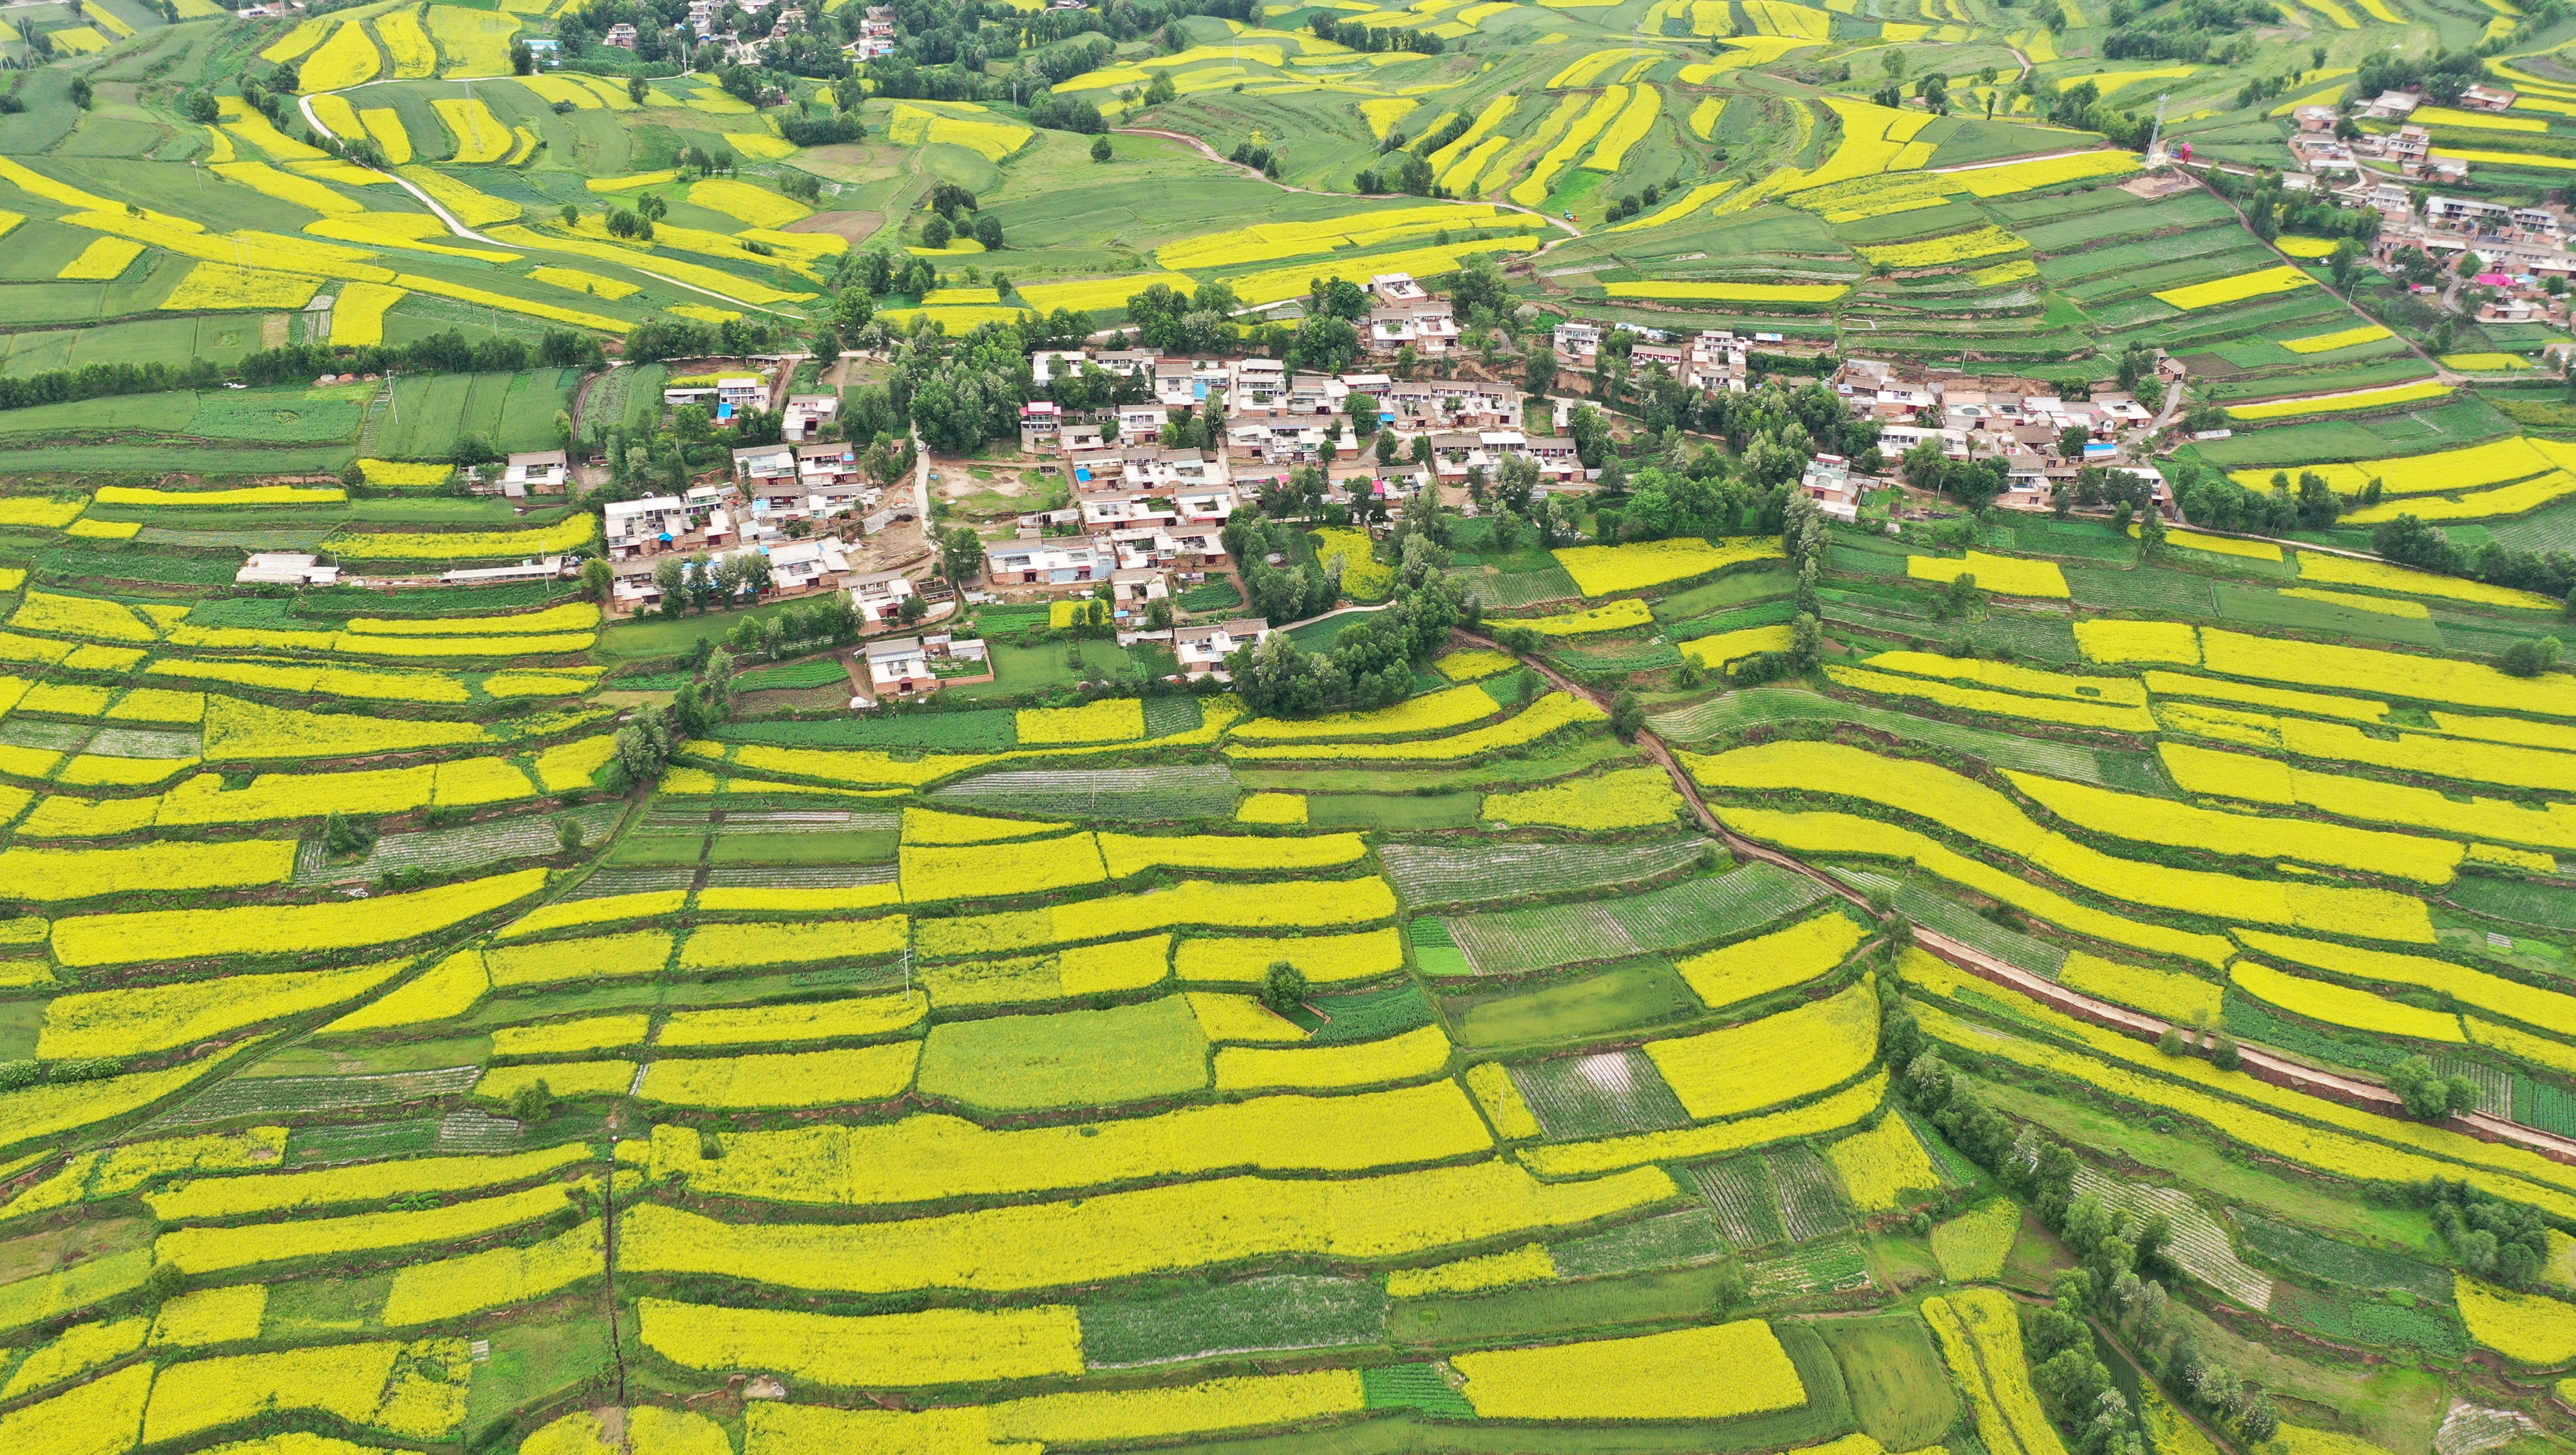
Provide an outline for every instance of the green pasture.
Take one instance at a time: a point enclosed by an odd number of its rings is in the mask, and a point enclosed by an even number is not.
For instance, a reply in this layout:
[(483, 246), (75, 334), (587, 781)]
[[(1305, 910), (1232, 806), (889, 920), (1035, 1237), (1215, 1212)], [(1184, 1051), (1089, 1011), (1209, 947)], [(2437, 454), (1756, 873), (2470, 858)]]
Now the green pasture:
[(1668, 961), (1650, 959), (1593, 971), (1564, 984), (1507, 993), (1453, 998), (1445, 1007), (1467, 1045), (1482, 1049), (1505, 1049), (1592, 1038), (1619, 1031), (1641, 1030), (1699, 1014), (1702, 1006)]
[[(2295, 369), (2238, 378), (2215, 379), (2208, 387), (2208, 397), (2222, 402), (2324, 392), (2400, 383), (2435, 377), (2435, 368), (2409, 350), (2390, 357), (2311, 369)], [(2381, 340), (2381, 344), (2393, 344), (2394, 340)]]
[(2319, 419), (2238, 431), (2231, 439), (2196, 443), (2200, 457), (2222, 468), (2271, 467), (2377, 458), (2465, 446), (2515, 433), (2513, 423), (2471, 390), (2443, 399), (2429, 400), (2410, 408), (2365, 416), (2325, 416)]
[(377, 409), (370, 440), (374, 458), (439, 459), (451, 454), (461, 436), (476, 435), (502, 452), (552, 448), (558, 445), (555, 416), (568, 410), (579, 375), (572, 370), (537, 370), (513, 374), (449, 375), (406, 375), (397, 380), (390, 404)]
[(1889, 1448), (1920, 1448), (1927, 1442), (1938, 1442), (1959, 1420), (1961, 1409), (1926, 1325), (1917, 1317), (1907, 1315), (1871, 1318), (1820, 1320), (1813, 1326), (1838, 1359), (1851, 1399), (1854, 1418), (1862, 1431)]

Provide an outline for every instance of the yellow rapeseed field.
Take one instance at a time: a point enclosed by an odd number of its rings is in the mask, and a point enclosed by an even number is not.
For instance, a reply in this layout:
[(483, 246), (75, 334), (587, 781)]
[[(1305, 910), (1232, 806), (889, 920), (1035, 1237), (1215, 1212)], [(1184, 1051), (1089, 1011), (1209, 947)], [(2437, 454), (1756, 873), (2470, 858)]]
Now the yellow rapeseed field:
[(2439, 885), (2453, 881), (2465, 850), (2453, 841), (2319, 823), (2312, 820), (2228, 812), (2005, 769), (2005, 777), (2044, 808), (2071, 823), (2111, 837), (2238, 856), (2287, 859)]
[(1366, 841), (1356, 832), (1296, 837), (1203, 834), (1189, 835), (1133, 835), (1104, 832), (1097, 835), (1098, 849), (1112, 879), (1125, 879), (1154, 868), (1289, 873), (1353, 863), (1366, 856)]
[(1306, 719), (1261, 717), (1235, 730), (1232, 736), (1238, 742), (1277, 742), (1298, 740), (1412, 736), (1460, 726), (1494, 716), (1502, 707), (1480, 685), (1464, 684), (1410, 698), (1388, 708), (1330, 714)]
[(1877, 1054), (1878, 1009), (1875, 994), (1867, 985), (1855, 985), (1832, 997), (1742, 1025), (1681, 1038), (1647, 1042), (1645, 1049), (1691, 1116), (1701, 1121), (1728, 1117), (1825, 1090), (1860, 1073)]
[(507, 905), (541, 889), (547, 870), (534, 869), (476, 879), (412, 893), (309, 905), (250, 905), (209, 909), (149, 911), (72, 917), (55, 922), (51, 938), (55, 957), (66, 965), (91, 966), (145, 962), (182, 954), (193, 956), (270, 953), (287, 949), (309, 952), (383, 944), (433, 932)]
[(1399, 932), (1392, 927), (1349, 934), (1278, 937), (1234, 936), (1184, 939), (1174, 960), (1174, 972), (1185, 982), (1260, 983), (1271, 964), (1284, 960), (1298, 968), (1314, 984), (1371, 979), (1400, 969), (1405, 955)]
[(644, 1100), (669, 1105), (723, 1109), (791, 1108), (811, 1106), (873, 1103), (892, 1100), (910, 1087), (921, 1047), (918, 1041), (907, 1040), (862, 1048), (698, 1059), (660, 1059), (650, 1064), (638, 1095)]
[(1490, 1149), (1492, 1137), (1455, 1081), (1326, 1097), (1271, 1095), (1075, 1125), (994, 1129), (944, 1114), (916, 1114), (891, 1123), (722, 1133), (723, 1157), (707, 1158), (695, 1129), (673, 1126), (655, 1127), (649, 1153), (656, 1174), (680, 1174), (699, 1194), (798, 1204), (868, 1206), (931, 1202), (959, 1196), (1018, 1196), (1142, 1179), (1183, 1180), (1246, 1168), (1279, 1173), (1344, 1173), (1473, 1155)]
[(2176, 308), (2190, 310), (2316, 285), (2316, 279), (2300, 268), (2283, 265), (2202, 283), (2154, 292), (2152, 296)]
[(864, 1224), (731, 1224), (679, 1209), (646, 1203), (622, 1219), (622, 1260), (633, 1271), (753, 1278), (774, 1285), (823, 1291), (880, 1292), (949, 1288), (999, 1292), (1079, 1285), (1162, 1270), (1183, 1270), (1295, 1252), (1323, 1253), (1354, 1260), (1401, 1259), (1491, 1239), (1571, 1226), (1668, 1201), (1678, 1190), (1665, 1173), (1649, 1166), (1581, 1183), (1543, 1184), (1509, 1162), (1489, 1162), (1344, 1180), (1229, 1178), (1097, 1195), (1078, 1200)]
[(1398, 1269), (1389, 1274), (1387, 1290), (1391, 1297), (1403, 1298), (1462, 1292), (1553, 1280), (1559, 1273), (1546, 1245), (1533, 1242), (1511, 1251), (1458, 1260), (1421, 1269)]
[(1079, 708), (1023, 709), (1016, 714), (1018, 741), (1023, 745), (1128, 741), (1144, 737), (1144, 723), (1140, 698), (1106, 698)]
[(1214, 1085), (1219, 1092), (1296, 1088), (1313, 1089), (1388, 1085), (1437, 1074), (1446, 1068), (1452, 1046), (1439, 1026), (1426, 1026), (1381, 1040), (1288, 1049), (1230, 1046), (1219, 1048), (1213, 1057)]
[(1776, 538), (1731, 538), (1718, 545), (1696, 536), (1611, 546), (1580, 546), (1556, 548), (1552, 553), (1588, 598), (1657, 586), (1712, 573), (1746, 561), (1780, 558), (1783, 552)]
[(1526, 745), (1573, 725), (1606, 721), (1608, 714), (1591, 701), (1563, 692), (1551, 692), (1512, 718), (1497, 724), (1447, 736), (1392, 742), (1347, 742), (1318, 744), (1228, 745), (1227, 756), (1247, 760), (1346, 760), (1435, 762), (1459, 760)]
[(1464, 1393), (1480, 1417), (1541, 1420), (1718, 1420), (1801, 1406), (1808, 1400), (1805, 1386), (1767, 1321), (1747, 1321), (1633, 1337), (1457, 1354), (1449, 1361), (1465, 1379)]
[(1705, 1005), (1718, 1009), (1795, 985), (1831, 970), (1865, 937), (1862, 929), (1848, 914), (1828, 913), (1677, 962), (1677, 969)]
[(1907, 557), (1908, 575), (1915, 579), (1946, 583), (1961, 575), (1974, 575), (1978, 589), (2004, 595), (2066, 599), (2070, 591), (2056, 562), (1997, 556), (1970, 550), (1960, 559), (1918, 556)]
[(2576, 1306), (2558, 1299), (2496, 1287), (2465, 1276), (2456, 1279), (2456, 1301), (2470, 1334), (2479, 1344), (2497, 1351), (2520, 1364), (2538, 1367), (2562, 1366), (2576, 1359)]
[(2246, 995), (2307, 1019), (2369, 1032), (2418, 1040), (2458, 1043), (2467, 1039), (2458, 1015), (2423, 1009), (2334, 983), (2289, 974), (2246, 958), (2229, 967), (2231, 984)]
[(605, 1242), (602, 1222), (592, 1218), (549, 1240), (526, 1246), (504, 1246), (397, 1269), (379, 1317), (386, 1327), (399, 1329), (446, 1322), (468, 1315), (546, 1297), (605, 1272)]
[(1878, 1126), (1835, 1141), (1826, 1148), (1825, 1156), (1841, 1177), (1856, 1206), (1867, 1212), (1887, 1211), (1903, 1204), (1907, 1192), (1930, 1193), (1939, 1191), (1942, 1182), (1923, 1143), (1902, 1116), (1892, 1114), (1882, 1118)]
[(1511, 825), (1544, 825), (1591, 831), (1610, 831), (1672, 824), (1686, 805), (1666, 773), (1656, 768), (1621, 769), (1544, 788), (1486, 795), (1479, 812), (1484, 820)]

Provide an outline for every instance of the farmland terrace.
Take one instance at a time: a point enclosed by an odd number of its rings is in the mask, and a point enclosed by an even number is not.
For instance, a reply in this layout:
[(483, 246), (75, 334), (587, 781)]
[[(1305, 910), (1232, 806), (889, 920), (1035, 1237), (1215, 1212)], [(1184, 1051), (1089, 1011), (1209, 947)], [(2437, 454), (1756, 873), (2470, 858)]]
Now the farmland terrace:
[(2576, 411), (2566, 304), (2576, 16), (2562, 0), (1127, 0), (379, 1), (231, 10), (205, 0), (72, 0), (0, 28), (0, 1455), (1045, 1455), (2549, 1455), (2576, 1442), (2576, 687)]

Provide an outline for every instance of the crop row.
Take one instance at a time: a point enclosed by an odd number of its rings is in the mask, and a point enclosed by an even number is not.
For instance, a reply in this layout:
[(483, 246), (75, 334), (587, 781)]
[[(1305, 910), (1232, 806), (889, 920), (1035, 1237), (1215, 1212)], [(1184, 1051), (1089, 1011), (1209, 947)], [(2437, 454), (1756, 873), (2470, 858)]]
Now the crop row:
[[(2217, 918), (2309, 928), (2376, 939), (2432, 943), (2433, 929), (2422, 901), (2385, 891), (2251, 879), (2168, 867), (2105, 854), (2038, 825), (2003, 795), (1950, 770), (1836, 744), (1778, 743), (1685, 760), (1696, 778), (1706, 786), (1748, 792), (1804, 789), (1816, 783), (1834, 783), (1839, 791), (1926, 819), (2026, 861), (2053, 875), (2112, 898)], [(1909, 857), (1915, 834), (1870, 820), (1840, 823), (1846, 816), (1728, 809), (1721, 814), (1741, 830), (1765, 837), (1783, 831), (1813, 847), (1816, 834), (1874, 839), (1881, 847), (1860, 850)]]
[[(2576, 1197), (2509, 1171), (2492, 1170), (2495, 1162), (2515, 1163), (2516, 1159), (2454, 1144), (2471, 1139), (2407, 1126), (2340, 1107), (2293, 1093), (2279, 1093), (2284, 1114), (2262, 1108), (2262, 1085), (2235, 1073), (2222, 1086), (2238, 1100), (2136, 1072), (2101, 1058), (1996, 1031), (1927, 1005), (1917, 1011), (1928, 1035), (1974, 1053), (1999, 1055), (2018, 1064), (2059, 1074), (2119, 1097), (2192, 1117), (2249, 1146), (2334, 1176), (2391, 1184), (2423, 1181), (2437, 1176), (2468, 1180), (2497, 1195), (2566, 1214), (2576, 1210)], [(2355, 1136), (2310, 1123), (2353, 1121)], [(2116, 1055), (2119, 1048), (2093, 1046), (2091, 1051)], [(2392, 1143), (2422, 1145), (2423, 1152)]]
[(790, 1288), (853, 1292), (951, 1288), (1011, 1291), (1084, 1284), (1165, 1269), (1182, 1270), (1300, 1251), (1362, 1260), (1410, 1257), (1481, 1241), (1585, 1222), (1669, 1200), (1678, 1190), (1664, 1173), (1647, 1167), (1579, 1184), (1542, 1184), (1508, 1162), (1486, 1161), (1464, 1166), (1333, 1181), (1228, 1178), (1098, 1195), (1078, 1200), (865, 1224), (730, 1224), (669, 1207), (639, 1207), (622, 1222), (623, 1262), (634, 1271), (746, 1278)]

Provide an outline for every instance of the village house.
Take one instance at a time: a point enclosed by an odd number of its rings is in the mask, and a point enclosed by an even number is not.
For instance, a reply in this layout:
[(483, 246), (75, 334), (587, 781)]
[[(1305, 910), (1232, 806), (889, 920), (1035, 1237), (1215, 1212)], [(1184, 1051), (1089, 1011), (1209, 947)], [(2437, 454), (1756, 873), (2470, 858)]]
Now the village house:
[(942, 633), (915, 637), (891, 638), (868, 643), (862, 651), (872, 688), (878, 698), (925, 696), (950, 683), (962, 684), (994, 680), (986, 642)]
[(688, 533), (691, 522), (685, 503), (677, 496), (656, 496), (632, 501), (610, 502), (603, 508), (605, 540), (612, 559), (636, 555), (667, 546)]
[(1043, 453), (1055, 449), (1059, 443), (1063, 426), (1063, 410), (1052, 401), (1036, 400), (1021, 405), (1019, 420), (1021, 450), (1025, 453)]
[(857, 575), (849, 580), (846, 586), (854, 608), (863, 620), (870, 623), (891, 623), (899, 620), (903, 603), (917, 595), (912, 584), (900, 570)]
[(719, 423), (729, 425), (735, 416), (747, 410), (767, 409), (770, 390), (768, 381), (756, 375), (728, 375), (718, 377), (711, 383), (666, 387), (663, 393), (664, 404), (671, 407), (694, 405), (711, 409)]
[(1240, 648), (1257, 645), (1270, 636), (1268, 623), (1258, 618), (1229, 620), (1219, 624), (1178, 628), (1173, 637), (1174, 653), (1185, 675), (1194, 678), (1224, 674), (1226, 657)]
[(1409, 346), (1421, 357), (1444, 357), (1456, 349), (1460, 332), (1453, 305), (1447, 300), (1427, 299), (1382, 304), (1370, 314), (1365, 338), (1367, 350), (1375, 356), (1392, 357)]
[(1119, 406), (1117, 413), (1118, 441), (1124, 445), (1154, 445), (1160, 442), (1164, 429), (1170, 418), (1170, 411), (1160, 404)]
[(774, 591), (782, 595), (839, 585), (850, 572), (847, 548), (838, 538), (822, 537), (803, 540), (770, 542), (744, 548), (767, 556)]
[(1848, 460), (1840, 456), (1820, 454), (1813, 457), (1801, 478), (1801, 488), (1827, 516), (1848, 523), (1856, 522), (1862, 485), (1854, 476)]
[(1105, 579), (1114, 568), (1114, 557), (1107, 545), (1087, 539), (1049, 540), (1024, 540), (990, 543), (987, 548), (986, 576), (995, 586), (1034, 586), (1043, 589), (1080, 588)]
[(1123, 566), (1111, 574), (1113, 606), (1140, 607), (1147, 602), (1166, 599), (1171, 595), (1164, 571), (1150, 567), (1127, 568)]
[(1381, 401), (1382, 421), (1409, 432), (1437, 429), (1520, 429), (1523, 418), (1522, 393), (1515, 385), (1457, 381), (1393, 384)]
[(566, 451), (558, 450), (516, 453), (508, 456), (500, 482), (504, 496), (519, 498), (531, 492), (556, 493), (563, 491), (572, 480), (572, 469)]
[(1282, 362), (1268, 358), (1244, 358), (1233, 361), (1228, 392), (1229, 413), (1240, 414), (1250, 409), (1265, 408), (1287, 393), (1287, 370)]
[[(1235, 460), (1292, 464), (1321, 463), (1328, 435), (1337, 422), (1275, 418), (1270, 419), (1238, 417), (1227, 422), (1226, 430), (1228, 451)], [(1344, 458), (1358, 454), (1357, 441), (1346, 434), (1336, 454)]]
[(1153, 386), (1156, 402), (1170, 410), (1202, 409), (1222, 406), (1222, 400), (1231, 380), (1231, 370), (1220, 360), (1166, 357), (1157, 361), (1153, 367)]
[(1429, 291), (1409, 273), (1398, 272), (1372, 276), (1366, 289), (1383, 305), (1401, 305), (1421, 302), (1430, 299)]
[(818, 440), (838, 420), (840, 400), (837, 394), (789, 395), (784, 407), (782, 429), (785, 438), (791, 442), (810, 442)]

